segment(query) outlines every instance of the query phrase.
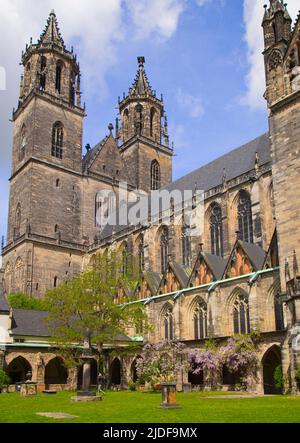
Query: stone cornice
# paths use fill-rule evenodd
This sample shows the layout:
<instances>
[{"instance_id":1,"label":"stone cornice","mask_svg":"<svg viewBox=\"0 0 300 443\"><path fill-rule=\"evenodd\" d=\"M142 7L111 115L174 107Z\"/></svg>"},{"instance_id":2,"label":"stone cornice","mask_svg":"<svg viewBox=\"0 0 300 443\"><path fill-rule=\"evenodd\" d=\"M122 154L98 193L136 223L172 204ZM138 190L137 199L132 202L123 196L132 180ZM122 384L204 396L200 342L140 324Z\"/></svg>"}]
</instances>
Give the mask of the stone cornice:
<instances>
[{"instance_id":1,"label":"stone cornice","mask_svg":"<svg viewBox=\"0 0 300 443\"><path fill-rule=\"evenodd\" d=\"M22 112L34 98L38 98L52 104L57 105L64 109L81 117L86 117L85 109L76 106L72 106L67 102L57 96L52 95L46 92L38 91L40 90L32 89L25 99L19 106L17 110L13 112L13 116L12 121L14 122L19 116Z\"/></svg>"}]
</instances>

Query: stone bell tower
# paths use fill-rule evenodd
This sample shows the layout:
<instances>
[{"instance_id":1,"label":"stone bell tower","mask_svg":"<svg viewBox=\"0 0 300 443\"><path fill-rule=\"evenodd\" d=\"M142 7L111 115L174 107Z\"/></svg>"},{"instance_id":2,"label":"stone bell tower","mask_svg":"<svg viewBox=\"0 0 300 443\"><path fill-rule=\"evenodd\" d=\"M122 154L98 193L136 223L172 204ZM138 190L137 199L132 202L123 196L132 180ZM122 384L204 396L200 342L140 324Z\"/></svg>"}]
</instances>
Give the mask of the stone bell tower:
<instances>
[{"instance_id":1,"label":"stone bell tower","mask_svg":"<svg viewBox=\"0 0 300 443\"><path fill-rule=\"evenodd\" d=\"M81 105L80 70L75 54L67 49L60 33L56 16L53 10L49 16L44 30L36 44L31 41L22 54L23 73L21 77L18 107L14 110L12 119L14 127L13 138L12 173L10 185L7 243L3 250L5 292L19 291L37 295L63 280L72 267L71 251L62 248L63 244L81 243L81 216L80 212L82 157L82 131L85 112ZM61 251L56 257L54 250ZM54 251L52 256L48 250Z\"/></svg>"},{"instance_id":2,"label":"stone bell tower","mask_svg":"<svg viewBox=\"0 0 300 443\"><path fill-rule=\"evenodd\" d=\"M168 123L164 108L163 98L158 98L149 83L144 67L145 61L145 57L138 57L138 70L136 78L126 97L124 93L122 101L119 101L119 110L121 118L121 125L120 132L117 127L117 138L119 142L121 152L128 169L130 180L138 189L147 192L161 188L171 182L172 178L172 161L173 151L169 146Z\"/></svg>"},{"instance_id":3,"label":"stone bell tower","mask_svg":"<svg viewBox=\"0 0 300 443\"><path fill-rule=\"evenodd\" d=\"M263 25L265 41L265 49L264 53L266 77L266 98L268 105L272 163L273 163L273 180L275 207L280 259L282 291L286 290L287 273L285 269L290 268L292 273L294 256L300 258L300 209L298 196L300 192L300 158L299 154L300 132L300 40L299 36L300 26L300 16L292 33L291 26L292 21L285 4L280 0L271 0L269 6L265 10Z\"/></svg>"},{"instance_id":4,"label":"stone bell tower","mask_svg":"<svg viewBox=\"0 0 300 443\"><path fill-rule=\"evenodd\" d=\"M270 0L269 8L266 6L263 24L265 45L266 97L268 103L274 197L280 265L281 292L286 308L286 324L288 332L282 351L282 361L284 373L289 375L293 392L297 391L295 372L300 366L300 283L298 262L300 255L300 207L299 203L300 187L300 63L300 14L292 31L291 26L292 21L288 13L286 4L279 0Z\"/></svg>"}]
</instances>

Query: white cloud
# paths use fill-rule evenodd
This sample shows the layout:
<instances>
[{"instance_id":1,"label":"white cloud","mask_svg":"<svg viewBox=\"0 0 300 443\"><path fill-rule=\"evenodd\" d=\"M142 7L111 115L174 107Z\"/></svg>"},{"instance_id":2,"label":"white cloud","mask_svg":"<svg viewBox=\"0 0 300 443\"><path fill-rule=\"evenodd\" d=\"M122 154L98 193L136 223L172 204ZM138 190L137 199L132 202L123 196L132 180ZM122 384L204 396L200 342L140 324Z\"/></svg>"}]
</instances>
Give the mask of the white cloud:
<instances>
[{"instance_id":1,"label":"white cloud","mask_svg":"<svg viewBox=\"0 0 300 443\"><path fill-rule=\"evenodd\" d=\"M177 102L180 107L184 110L188 112L189 116L193 118L201 118L204 114L205 112L201 97L193 95L187 92L185 92L180 89L179 89L176 96Z\"/></svg>"},{"instance_id":2,"label":"white cloud","mask_svg":"<svg viewBox=\"0 0 300 443\"><path fill-rule=\"evenodd\" d=\"M180 16L184 9L185 0L127 0L126 4L131 15L132 19L137 31L136 38L149 38L152 34L156 34L156 36L163 39L167 39L171 37L177 28L178 23Z\"/></svg>"},{"instance_id":3,"label":"white cloud","mask_svg":"<svg viewBox=\"0 0 300 443\"><path fill-rule=\"evenodd\" d=\"M266 0L244 0L244 11L245 37L248 47L248 62L250 66L246 81L247 90L245 95L242 99L242 103L253 109L265 108L265 102L263 96L265 89L265 82L264 63L262 54L263 50L263 33L261 25L264 11L263 10L263 6ZM299 4L299 0L288 0L288 9L293 19L295 19L300 6Z\"/></svg>"}]
</instances>

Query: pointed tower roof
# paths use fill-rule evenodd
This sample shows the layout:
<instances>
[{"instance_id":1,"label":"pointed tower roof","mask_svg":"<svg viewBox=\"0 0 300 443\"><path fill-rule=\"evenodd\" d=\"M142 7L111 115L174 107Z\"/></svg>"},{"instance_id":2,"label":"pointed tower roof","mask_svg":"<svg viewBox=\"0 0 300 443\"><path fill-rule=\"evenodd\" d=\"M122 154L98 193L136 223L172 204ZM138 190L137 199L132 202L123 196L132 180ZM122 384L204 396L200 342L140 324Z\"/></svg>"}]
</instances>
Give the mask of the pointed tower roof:
<instances>
[{"instance_id":1,"label":"pointed tower roof","mask_svg":"<svg viewBox=\"0 0 300 443\"><path fill-rule=\"evenodd\" d=\"M60 33L60 32L56 15L54 10L52 10L48 18L46 26L38 41L38 45L41 46L52 44L57 46L66 51L66 48L62 37Z\"/></svg>"},{"instance_id":2,"label":"pointed tower roof","mask_svg":"<svg viewBox=\"0 0 300 443\"><path fill-rule=\"evenodd\" d=\"M136 77L134 82L132 86L129 91L129 94L131 97L150 96L156 97L149 82L147 76L144 66L145 62L145 58L142 56L138 58L138 69Z\"/></svg>"},{"instance_id":3,"label":"pointed tower roof","mask_svg":"<svg viewBox=\"0 0 300 443\"><path fill-rule=\"evenodd\" d=\"M283 0L270 0L270 5L268 9L268 5L264 5L265 11L263 22L263 23L267 20L268 20L272 19L277 12L284 12L285 16L289 15L285 3L283 3Z\"/></svg>"},{"instance_id":4,"label":"pointed tower roof","mask_svg":"<svg viewBox=\"0 0 300 443\"><path fill-rule=\"evenodd\" d=\"M163 107L163 97L159 98L156 95L156 91L153 90L148 79L145 69L144 64L145 66L145 57L141 56L137 58L138 62L138 70L134 81L132 85L129 89L128 95L123 97L121 101L119 99L119 104L122 108L128 101L137 101L150 99L154 101L162 107Z\"/></svg>"},{"instance_id":5,"label":"pointed tower roof","mask_svg":"<svg viewBox=\"0 0 300 443\"><path fill-rule=\"evenodd\" d=\"M63 39L60 32L56 15L53 9L49 15L45 28L36 44L33 44L31 37L30 44L26 46L25 52L22 52L22 62L24 65L32 54L40 51L46 49L53 51L54 50L62 54L75 62L79 71L79 66L77 62L77 58L72 49L72 51L67 50Z\"/></svg>"}]
</instances>

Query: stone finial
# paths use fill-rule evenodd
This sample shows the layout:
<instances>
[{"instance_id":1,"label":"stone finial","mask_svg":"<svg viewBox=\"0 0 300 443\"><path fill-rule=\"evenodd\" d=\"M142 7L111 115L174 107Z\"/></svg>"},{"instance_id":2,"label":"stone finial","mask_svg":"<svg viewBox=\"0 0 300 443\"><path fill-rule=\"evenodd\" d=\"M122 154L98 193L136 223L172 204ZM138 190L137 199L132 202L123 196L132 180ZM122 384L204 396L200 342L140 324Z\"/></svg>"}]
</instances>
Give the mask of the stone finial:
<instances>
[{"instance_id":1,"label":"stone finial","mask_svg":"<svg viewBox=\"0 0 300 443\"><path fill-rule=\"evenodd\" d=\"M145 58L144 56L140 56L137 58L139 67L143 67L145 63Z\"/></svg>"},{"instance_id":2,"label":"stone finial","mask_svg":"<svg viewBox=\"0 0 300 443\"><path fill-rule=\"evenodd\" d=\"M296 251L294 249L293 258L293 267L294 277L296 277L299 271L297 257Z\"/></svg>"},{"instance_id":3,"label":"stone finial","mask_svg":"<svg viewBox=\"0 0 300 443\"><path fill-rule=\"evenodd\" d=\"M110 130L110 135L112 135L112 131L114 130L114 127L112 123L111 122L108 126L109 132Z\"/></svg>"}]
</instances>

